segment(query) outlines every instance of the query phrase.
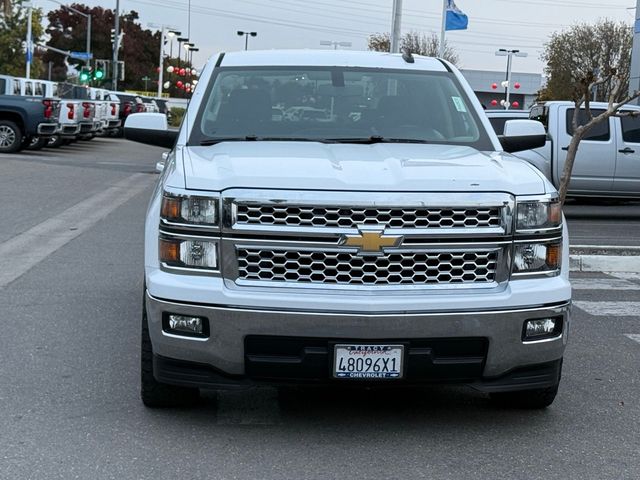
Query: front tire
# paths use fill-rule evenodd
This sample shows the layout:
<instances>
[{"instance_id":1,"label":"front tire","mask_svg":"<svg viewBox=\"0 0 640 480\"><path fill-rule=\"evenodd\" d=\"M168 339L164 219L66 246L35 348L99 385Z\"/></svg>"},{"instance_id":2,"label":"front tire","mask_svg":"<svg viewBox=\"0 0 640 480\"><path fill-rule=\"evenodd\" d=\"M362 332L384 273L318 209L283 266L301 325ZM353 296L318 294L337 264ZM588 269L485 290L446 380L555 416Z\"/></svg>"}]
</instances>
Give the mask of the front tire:
<instances>
[{"instance_id":1,"label":"front tire","mask_svg":"<svg viewBox=\"0 0 640 480\"><path fill-rule=\"evenodd\" d=\"M23 135L17 124L9 120L0 120L0 153L14 153L19 151L22 147Z\"/></svg>"},{"instance_id":2,"label":"front tire","mask_svg":"<svg viewBox=\"0 0 640 480\"><path fill-rule=\"evenodd\" d=\"M175 386L158 382L153 375L153 353L151 341L149 334L146 309L143 303L142 327L141 332L141 397L142 401L146 407L153 408L182 407L195 405L199 398L199 389Z\"/></svg>"}]
</instances>

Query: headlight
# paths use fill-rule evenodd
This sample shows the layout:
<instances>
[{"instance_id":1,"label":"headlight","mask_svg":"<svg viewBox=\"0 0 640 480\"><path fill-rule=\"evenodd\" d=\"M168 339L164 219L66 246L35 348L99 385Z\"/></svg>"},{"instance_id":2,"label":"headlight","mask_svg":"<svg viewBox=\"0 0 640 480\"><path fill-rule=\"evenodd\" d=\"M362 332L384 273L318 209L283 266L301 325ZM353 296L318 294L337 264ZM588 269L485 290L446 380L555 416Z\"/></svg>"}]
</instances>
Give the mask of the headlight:
<instances>
[{"instance_id":1,"label":"headlight","mask_svg":"<svg viewBox=\"0 0 640 480\"><path fill-rule=\"evenodd\" d=\"M516 231L520 233L524 232L531 233L531 231L552 229L557 228L562 224L562 212L560 204L556 198L552 200L518 201L516 209Z\"/></svg>"},{"instance_id":2,"label":"headlight","mask_svg":"<svg viewBox=\"0 0 640 480\"><path fill-rule=\"evenodd\" d=\"M161 208L161 217L165 222L177 224L186 224L206 227L212 227L218 225L218 202L216 198L201 196L176 196L165 192L163 196Z\"/></svg>"},{"instance_id":3,"label":"headlight","mask_svg":"<svg viewBox=\"0 0 640 480\"><path fill-rule=\"evenodd\" d=\"M515 275L522 274L545 273L558 273L561 267L562 243L560 239L543 242L519 243L515 245L514 253L513 268L512 273Z\"/></svg>"},{"instance_id":4,"label":"headlight","mask_svg":"<svg viewBox=\"0 0 640 480\"><path fill-rule=\"evenodd\" d=\"M162 236L159 240L159 256L160 262L170 267L211 270L218 270L218 247L217 242L210 239L188 238L181 238Z\"/></svg>"}]
</instances>

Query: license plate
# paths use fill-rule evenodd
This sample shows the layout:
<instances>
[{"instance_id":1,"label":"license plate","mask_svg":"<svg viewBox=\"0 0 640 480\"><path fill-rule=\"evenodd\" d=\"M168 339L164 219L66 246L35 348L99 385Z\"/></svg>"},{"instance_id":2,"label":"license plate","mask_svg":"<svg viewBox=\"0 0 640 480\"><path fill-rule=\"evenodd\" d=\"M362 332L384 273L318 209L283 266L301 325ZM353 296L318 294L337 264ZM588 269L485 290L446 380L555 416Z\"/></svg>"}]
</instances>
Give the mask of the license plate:
<instances>
[{"instance_id":1,"label":"license plate","mask_svg":"<svg viewBox=\"0 0 640 480\"><path fill-rule=\"evenodd\" d=\"M334 377L339 378L382 379L395 379L402 378L403 370L403 345L369 345L363 344L355 345L335 344L334 369Z\"/></svg>"}]
</instances>

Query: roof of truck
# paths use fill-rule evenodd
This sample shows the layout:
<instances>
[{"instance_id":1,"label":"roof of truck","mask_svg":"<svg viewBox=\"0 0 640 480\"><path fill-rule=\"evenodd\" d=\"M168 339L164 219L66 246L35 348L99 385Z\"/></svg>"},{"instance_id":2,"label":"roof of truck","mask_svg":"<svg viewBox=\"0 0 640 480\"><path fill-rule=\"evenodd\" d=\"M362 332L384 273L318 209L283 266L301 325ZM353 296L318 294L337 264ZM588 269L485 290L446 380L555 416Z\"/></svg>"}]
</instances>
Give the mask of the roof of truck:
<instances>
[{"instance_id":1,"label":"roof of truck","mask_svg":"<svg viewBox=\"0 0 640 480\"><path fill-rule=\"evenodd\" d=\"M447 68L439 59L414 55L414 63L410 63L404 60L402 54L392 54L384 52L341 50L323 50L299 49L297 50L258 50L229 52L225 54L220 66L224 67L257 66L336 66L370 68L398 68L412 70L446 72ZM214 56L211 61L216 61L218 56Z\"/></svg>"},{"instance_id":2,"label":"roof of truck","mask_svg":"<svg viewBox=\"0 0 640 480\"><path fill-rule=\"evenodd\" d=\"M572 101L548 101L543 104L548 106L552 105L569 106L573 107L576 104ZM590 102L590 108L605 109L610 105L606 102ZM629 109L640 109L640 105L631 104L627 104L622 108ZM582 107L584 108L584 103ZM541 104L535 105L537 106Z\"/></svg>"}]
</instances>

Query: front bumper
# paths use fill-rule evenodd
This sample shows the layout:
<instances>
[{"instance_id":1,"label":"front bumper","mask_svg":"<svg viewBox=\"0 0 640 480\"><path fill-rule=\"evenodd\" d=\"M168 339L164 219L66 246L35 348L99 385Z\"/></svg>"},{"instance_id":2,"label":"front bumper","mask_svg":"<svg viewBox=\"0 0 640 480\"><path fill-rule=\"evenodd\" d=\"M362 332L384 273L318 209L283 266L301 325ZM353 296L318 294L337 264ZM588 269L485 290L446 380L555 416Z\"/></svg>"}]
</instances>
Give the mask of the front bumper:
<instances>
[{"instance_id":1,"label":"front bumper","mask_svg":"<svg viewBox=\"0 0 640 480\"><path fill-rule=\"evenodd\" d=\"M372 314L265 310L179 303L156 298L146 293L146 308L150 334L156 360L155 373L158 379L167 383L184 384L184 376L170 373L187 368L186 376L194 381L190 384L204 387L238 385L256 382L278 383L284 379L286 383L331 382L332 341L367 342L383 342L390 341L407 344L407 355L415 353L416 364L425 366L419 373L405 380L410 383L460 381L488 391L499 391L546 387L558 381L560 363L567 342L570 320L570 305L569 301L551 305L517 309L424 313L394 313ZM289 367L297 362L304 368L305 358L277 357L264 359L260 354L253 356L247 353L248 338L283 338L310 342L316 369L310 376L306 370L299 375ZM207 317L211 335L204 340L167 334L162 327L162 316L167 313ZM552 339L526 343L522 341L523 324L527 319L559 317L563 319L562 335ZM438 359L430 345L444 343L449 350L455 344L468 341L485 345L470 353ZM287 376L279 374L281 368L289 368Z\"/></svg>"}]
</instances>

